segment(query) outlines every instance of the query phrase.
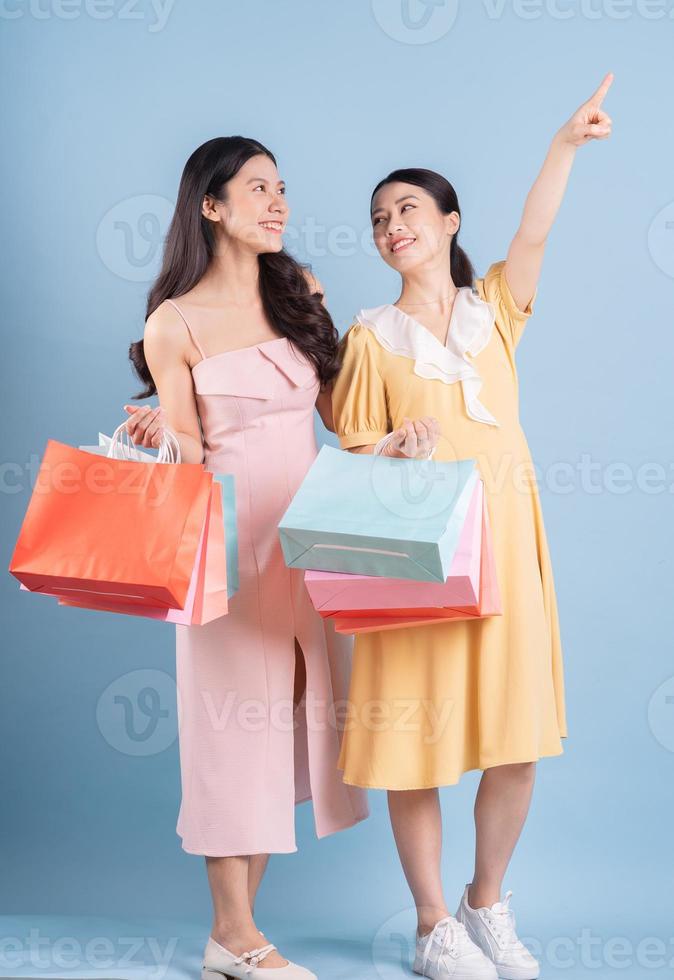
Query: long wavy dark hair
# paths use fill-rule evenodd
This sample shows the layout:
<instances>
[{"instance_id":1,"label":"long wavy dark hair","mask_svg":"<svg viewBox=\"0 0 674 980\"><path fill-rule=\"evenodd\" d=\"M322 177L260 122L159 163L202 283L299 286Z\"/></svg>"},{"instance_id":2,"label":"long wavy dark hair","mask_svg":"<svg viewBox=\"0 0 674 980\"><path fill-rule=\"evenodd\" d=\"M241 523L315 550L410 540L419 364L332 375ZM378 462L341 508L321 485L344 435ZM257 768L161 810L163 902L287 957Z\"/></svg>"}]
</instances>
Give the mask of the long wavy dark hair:
<instances>
[{"instance_id":1,"label":"long wavy dark hair","mask_svg":"<svg viewBox=\"0 0 674 980\"><path fill-rule=\"evenodd\" d=\"M274 154L258 141L240 136L212 138L197 148L188 159L182 174L175 211L165 240L162 268L148 295L146 319L168 298L178 298L194 287L204 275L215 253L216 238L213 224L201 214L204 196L208 195L221 202L226 201L227 184L251 157L263 153L276 165ZM338 332L321 300L322 294L311 291L303 270L307 268L283 250L259 255L259 287L264 310L271 324L281 335L286 337L312 361L322 387L338 373ZM134 371L146 388L132 398L141 399L157 394L157 390L145 358L143 339L130 343L129 355Z\"/></svg>"},{"instance_id":2,"label":"long wavy dark hair","mask_svg":"<svg viewBox=\"0 0 674 980\"><path fill-rule=\"evenodd\" d=\"M375 196L379 189L389 183L400 182L411 184L422 188L433 198L441 213L448 214L454 211L461 215L457 194L453 186L446 178L432 170L420 168L405 168L395 170L390 173L375 186L371 198L371 208ZM466 253L458 244L458 232L452 236L450 248L450 269L452 280L457 287L473 286L475 274L474 268Z\"/></svg>"}]
</instances>

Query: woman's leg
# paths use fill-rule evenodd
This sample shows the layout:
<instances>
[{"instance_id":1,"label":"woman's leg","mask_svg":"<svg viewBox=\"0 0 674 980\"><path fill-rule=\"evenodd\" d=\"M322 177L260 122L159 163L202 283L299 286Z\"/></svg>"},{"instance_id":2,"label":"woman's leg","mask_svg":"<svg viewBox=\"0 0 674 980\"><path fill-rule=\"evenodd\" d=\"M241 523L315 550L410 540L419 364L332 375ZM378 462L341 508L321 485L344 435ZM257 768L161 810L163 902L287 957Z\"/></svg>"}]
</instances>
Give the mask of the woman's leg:
<instances>
[{"instance_id":1,"label":"woman's leg","mask_svg":"<svg viewBox=\"0 0 674 980\"><path fill-rule=\"evenodd\" d=\"M248 889L251 912L254 916L254 910L255 900L259 886L266 870L269 859L269 854L256 854L249 857L248 878Z\"/></svg>"},{"instance_id":2,"label":"woman's leg","mask_svg":"<svg viewBox=\"0 0 674 980\"><path fill-rule=\"evenodd\" d=\"M254 912L255 899L260 884L268 865L269 859L269 854L256 854L249 857L248 879L249 899L252 914ZM303 651L296 637L295 640L295 655L294 688L293 701L296 709L304 693L306 685L306 669Z\"/></svg>"},{"instance_id":3,"label":"woman's leg","mask_svg":"<svg viewBox=\"0 0 674 980\"><path fill-rule=\"evenodd\" d=\"M294 706L296 709L305 691L306 683L306 665L304 655L300 644L295 636L295 657L294 680Z\"/></svg>"},{"instance_id":4,"label":"woman's leg","mask_svg":"<svg viewBox=\"0 0 674 980\"><path fill-rule=\"evenodd\" d=\"M257 929L253 917L256 895L267 866L269 854L255 854L250 856L218 857L206 857L208 878L213 901L214 917L211 935L215 941L238 954L246 950L267 944L270 940ZM304 657L299 643L295 639L295 659L294 704L296 708L301 699L306 685L306 675ZM275 949L264 959L265 967L282 966L287 962Z\"/></svg>"},{"instance_id":5,"label":"woman's leg","mask_svg":"<svg viewBox=\"0 0 674 980\"><path fill-rule=\"evenodd\" d=\"M515 763L488 768L483 772L475 802L476 848L475 872L468 894L468 903L473 908L488 906L500 900L503 878L515 846L519 838L529 809L535 778L535 762Z\"/></svg>"},{"instance_id":6,"label":"woman's leg","mask_svg":"<svg viewBox=\"0 0 674 980\"><path fill-rule=\"evenodd\" d=\"M416 905L419 934L424 935L430 932L438 921L448 915L442 887L441 872L442 824L438 789L433 788L420 790L388 791L388 805L394 836L404 872Z\"/></svg>"},{"instance_id":7,"label":"woman's leg","mask_svg":"<svg viewBox=\"0 0 674 980\"><path fill-rule=\"evenodd\" d=\"M270 940L257 929L252 915L249 888L249 879L251 858L247 856L233 856L231 857L206 857L207 871L212 897L214 913L211 935L215 941L237 955L249 950L266 945ZM274 949L264 959L265 966L283 966L288 962Z\"/></svg>"}]
</instances>

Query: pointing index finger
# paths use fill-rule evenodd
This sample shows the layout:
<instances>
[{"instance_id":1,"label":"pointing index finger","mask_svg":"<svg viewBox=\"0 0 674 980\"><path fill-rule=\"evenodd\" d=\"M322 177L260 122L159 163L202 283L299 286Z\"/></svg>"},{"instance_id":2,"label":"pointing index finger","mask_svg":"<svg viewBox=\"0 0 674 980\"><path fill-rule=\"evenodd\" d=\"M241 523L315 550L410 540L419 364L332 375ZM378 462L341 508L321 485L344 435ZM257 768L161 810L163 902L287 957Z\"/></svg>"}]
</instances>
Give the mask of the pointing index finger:
<instances>
[{"instance_id":1,"label":"pointing index finger","mask_svg":"<svg viewBox=\"0 0 674 980\"><path fill-rule=\"evenodd\" d=\"M599 107L606 95L612 83L614 76L612 72L609 72L605 77L600 85L589 101L595 107Z\"/></svg>"}]
</instances>

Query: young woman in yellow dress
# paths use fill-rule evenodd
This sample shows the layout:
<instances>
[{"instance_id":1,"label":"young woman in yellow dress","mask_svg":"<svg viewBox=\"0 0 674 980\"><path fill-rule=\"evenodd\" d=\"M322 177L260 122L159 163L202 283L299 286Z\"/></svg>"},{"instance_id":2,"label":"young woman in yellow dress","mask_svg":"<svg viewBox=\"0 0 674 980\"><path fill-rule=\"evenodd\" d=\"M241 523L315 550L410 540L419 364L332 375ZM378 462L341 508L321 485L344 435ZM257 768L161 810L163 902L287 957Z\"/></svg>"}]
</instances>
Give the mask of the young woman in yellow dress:
<instances>
[{"instance_id":1,"label":"young woman in yellow dress","mask_svg":"<svg viewBox=\"0 0 674 980\"><path fill-rule=\"evenodd\" d=\"M609 73L597 91L554 136L544 163L526 201L521 221L504 260L492 263L483 277L475 279L472 265L456 239L462 219L452 184L431 170L395 170L377 185L370 201L374 240L382 259L402 276L401 292L395 303L362 310L340 343L343 361L332 395L335 429L344 450L444 461L474 457L484 482L502 609L500 616L356 634L346 730L339 759L346 783L388 790L389 811L400 858L418 913L415 972L435 978L536 978L540 965L517 938L509 891L501 901L501 884L530 806L537 758L560 755L567 733L562 654L553 576L530 452L519 419L515 352L533 308L546 241L562 199L578 146L610 135L611 121L600 105L613 79ZM475 803L476 859L473 881L466 885L455 916L448 914L441 877L441 814L437 787L456 783L466 770L484 769Z\"/></svg>"}]
</instances>

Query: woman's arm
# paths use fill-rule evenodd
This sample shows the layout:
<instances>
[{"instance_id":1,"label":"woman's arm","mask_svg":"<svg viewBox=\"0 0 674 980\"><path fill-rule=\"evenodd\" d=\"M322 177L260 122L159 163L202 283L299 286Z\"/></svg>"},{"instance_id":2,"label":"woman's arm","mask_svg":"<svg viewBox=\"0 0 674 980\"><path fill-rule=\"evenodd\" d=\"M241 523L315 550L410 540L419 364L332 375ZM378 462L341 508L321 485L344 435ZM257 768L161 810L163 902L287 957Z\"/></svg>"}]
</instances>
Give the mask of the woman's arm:
<instances>
[{"instance_id":1,"label":"woman's arm","mask_svg":"<svg viewBox=\"0 0 674 980\"><path fill-rule=\"evenodd\" d=\"M584 103L555 135L541 170L527 197L520 225L510 245L505 262L504 272L509 289L518 307L524 311L534 295L539 278L546 241L562 201L577 148L594 139L607 139L611 132L611 119L600 107L613 79L613 73L608 73L597 90L588 101Z\"/></svg>"},{"instance_id":2,"label":"woman's arm","mask_svg":"<svg viewBox=\"0 0 674 980\"><path fill-rule=\"evenodd\" d=\"M145 445L158 445L159 429L166 424L177 436L180 446L182 463L202 463L204 458L202 438L193 387L192 373L186 359L187 337L183 322L170 304L162 304L146 321L144 333L144 351L147 364L157 388L160 410L147 430L147 436L155 440L151 442L144 440ZM142 407L134 406L135 412L127 422L127 428L137 425L142 428L146 423L147 414Z\"/></svg>"},{"instance_id":3,"label":"woman's arm","mask_svg":"<svg viewBox=\"0 0 674 980\"><path fill-rule=\"evenodd\" d=\"M320 389L316 401L315 406L326 429L334 433L335 430L332 409L332 394L333 382L329 382L327 385ZM317 278L309 269L303 269L304 274L309 286L311 292L320 294L322 303L325 307L325 292L321 282Z\"/></svg>"},{"instance_id":4,"label":"woman's arm","mask_svg":"<svg viewBox=\"0 0 674 980\"><path fill-rule=\"evenodd\" d=\"M335 432L334 422L332 408L332 390L334 382L330 381L325 387L321 389L317 397L315 405L324 425L328 431Z\"/></svg>"}]
</instances>

